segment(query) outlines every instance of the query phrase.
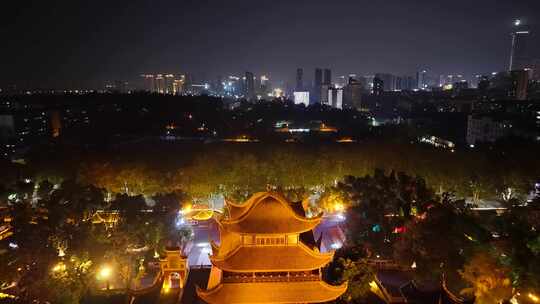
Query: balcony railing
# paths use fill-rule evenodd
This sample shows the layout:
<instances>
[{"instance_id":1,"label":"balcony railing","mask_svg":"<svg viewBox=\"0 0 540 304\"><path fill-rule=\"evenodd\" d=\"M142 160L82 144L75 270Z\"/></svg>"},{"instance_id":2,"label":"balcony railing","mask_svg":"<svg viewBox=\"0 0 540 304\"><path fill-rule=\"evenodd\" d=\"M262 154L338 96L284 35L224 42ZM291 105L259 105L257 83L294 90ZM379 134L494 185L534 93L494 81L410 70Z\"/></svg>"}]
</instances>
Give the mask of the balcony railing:
<instances>
[{"instance_id":1,"label":"balcony railing","mask_svg":"<svg viewBox=\"0 0 540 304\"><path fill-rule=\"evenodd\" d=\"M223 277L223 282L228 283L245 283L268 282L295 282L316 281L320 281L320 276L315 274L295 275L270 275L262 276L258 275L252 276L227 276Z\"/></svg>"}]
</instances>

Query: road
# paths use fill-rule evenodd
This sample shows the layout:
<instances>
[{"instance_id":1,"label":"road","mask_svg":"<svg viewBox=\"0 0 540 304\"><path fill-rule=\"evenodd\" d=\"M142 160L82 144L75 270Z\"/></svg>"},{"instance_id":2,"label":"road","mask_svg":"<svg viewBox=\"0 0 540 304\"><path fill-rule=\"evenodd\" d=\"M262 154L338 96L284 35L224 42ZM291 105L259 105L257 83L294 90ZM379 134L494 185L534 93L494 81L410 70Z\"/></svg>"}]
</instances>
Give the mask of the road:
<instances>
[{"instance_id":1,"label":"road","mask_svg":"<svg viewBox=\"0 0 540 304\"><path fill-rule=\"evenodd\" d=\"M205 221L200 221L196 224L192 226L194 234L194 239L188 249L188 262L190 266L206 266L211 265L209 258L209 254L211 254L211 249L210 240L214 240L215 242L219 243L219 239L218 224L212 219Z\"/></svg>"}]
</instances>

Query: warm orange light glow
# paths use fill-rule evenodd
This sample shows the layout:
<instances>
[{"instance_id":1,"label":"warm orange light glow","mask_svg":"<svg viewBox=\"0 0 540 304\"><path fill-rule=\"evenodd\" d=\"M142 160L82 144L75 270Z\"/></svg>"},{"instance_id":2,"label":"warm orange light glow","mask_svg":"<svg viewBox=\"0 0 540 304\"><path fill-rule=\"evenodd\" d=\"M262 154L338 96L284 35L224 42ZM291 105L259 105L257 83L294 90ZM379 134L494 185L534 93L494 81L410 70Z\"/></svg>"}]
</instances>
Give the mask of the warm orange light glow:
<instances>
[{"instance_id":1,"label":"warm orange light glow","mask_svg":"<svg viewBox=\"0 0 540 304\"><path fill-rule=\"evenodd\" d=\"M65 271L66 269L66 265L64 263L60 262L58 263L54 266L53 265L52 272L58 273L57 272Z\"/></svg>"},{"instance_id":2,"label":"warm orange light glow","mask_svg":"<svg viewBox=\"0 0 540 304\"><path fill-rule=\"evenodd\" d=\"M533 302L538 303L540 302L540 297L532 293L530 293L528 294L529 300L530 298Z\"/></svg>"},{"instance_id":3,"label":"warm orange light glow","mask_svg":"<svg viewBox=\"0 0 540 304\"><path fill-rule=\"evenodd\" d=\"M16 297L12 295L0 292L0 299L3 299L7 298L11 299L15 299Z\"/></svg>"},{"instance_id":4,"label":"warm orange light glow","mask_svg":"<svg viewBox=\"0 0 540 304\"><path fill-rule=\"evenodd\" d=\"M345 207L343 204L344 203L338 202L334 204L334 209L335 211L340 212L344 211Z\"/></svg>"},{"instance_id":5,"label":"warm orange light glow","mask_svg":"<svg viewBox=\"0 0 540 304\"><path fill-rule=\"evenodd\" d=\"M353 139L349 137L345 137L345 138L338 139L337 142L340 143L352 143L356 141L354 140Z\"/></svg>"},{"instance_id":6,"label":"warm orange light glow","mask_svg":"<svg viewBox=\"0 0 540 304\"><path fill-rule=\"evenodd\" d=\"M194 216L193 214L192 219L196 220L201 221L209 220L213 215L213 211L211 210L205 210L197 212Z\"/></svg>"},{"instance_id":7,"label":"warm orange light glow","mask_svg":"<svg viewBox=\"0 0 540 304\"><path fill-rule=\"evenodd\" d=\"M192 206L191 204L187 204L182 208L181 213L185 214L190 212L192 210Z\"/></svg>"},{"instance_id":8,"label":"warm orange light glow","mask_svg":"<svg viewBox=\"0 0 540 304\"><path fill-rule=\"evenodd\" d=\"M106 280L110 277L112 273L112 269L108 266L104 266L99 270L97 278L101 280Z\"/></svg>"},{"instance_id":9,"label":"warm orange light glow","mask_svg":"<svg viewBox=\"0 0 540 304\"><path fill-rule=\"evenodd\" d=\"M167 281L166 280L163 284L163 285L162 289L163 293L168 293L170 290L170 283Z\"/></svg>"}]
</instances>

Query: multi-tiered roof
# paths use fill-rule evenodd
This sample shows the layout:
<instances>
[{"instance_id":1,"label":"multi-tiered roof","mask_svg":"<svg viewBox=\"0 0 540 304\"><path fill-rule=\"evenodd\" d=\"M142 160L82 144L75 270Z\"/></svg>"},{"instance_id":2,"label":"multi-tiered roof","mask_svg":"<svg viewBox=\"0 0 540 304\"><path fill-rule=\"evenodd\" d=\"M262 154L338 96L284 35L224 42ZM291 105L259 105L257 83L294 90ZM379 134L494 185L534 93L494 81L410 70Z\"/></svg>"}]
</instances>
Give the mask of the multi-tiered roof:
<instances>
[{"instance_id":1,"label":"multi-tiered roof","mask_svg":"<svg viewBox=\"0 0 540 304\"><path fill-rule=\"evenodd\" d=\"M227 203L228 216L218 221L220 228L220 244L212 243L212 269L206 291L198 288L197 292L200 298L210 304L225 303L319 303L334 300L346 291L347 285L331 286L322 280L322 269L333 260L333 252L320 253L320 241L314 239L313 230L321 221L321 215L311 218L307 218L301 204L292 204L279 195L272 193L257 193L242 205Z\"/></svg>"}]
</instances>

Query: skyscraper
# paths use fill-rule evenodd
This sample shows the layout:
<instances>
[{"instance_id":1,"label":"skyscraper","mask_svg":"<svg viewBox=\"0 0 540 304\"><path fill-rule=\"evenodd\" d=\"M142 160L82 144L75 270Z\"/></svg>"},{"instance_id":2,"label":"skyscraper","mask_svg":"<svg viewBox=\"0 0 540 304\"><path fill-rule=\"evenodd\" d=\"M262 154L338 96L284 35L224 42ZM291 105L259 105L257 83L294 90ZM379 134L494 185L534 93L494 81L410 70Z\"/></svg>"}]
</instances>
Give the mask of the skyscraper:
<instances>
[{"instance_id":1,"label":"skyscraper","mask_svg":"<svg viewBox=\"0 0 540 304\"><path fill-rule=\"evenodd\" d=\"M324 75L323 84L330 85L331 85L332 82L331 71L330 69L324 69Z\"/></svg>"},{"instance_id":2,"label":"skyscraper","mask_svg":"<svg viewBox=\"0 0 540 304\"><path fill-rule=\"evenodd\" d=\"M373 80L373 94L377 96L381 95L384 91L384 81L381 79L377 77L376 76Z\"/></svg>"},{"instance_id":3,"label":"skyscraper","mask_svg":"<svg viewBox=\"0 0 540 304\"><path fill-rule=\"evenodd\" d=\"M267 95L270 91L270 81L268 76L266 75L261 75L260 78L260 86L258 89L258 93L262 95L263 96L267 96Z\"/></svg>"},{"instance_id":4,"label":"skyscraper","mask_svg":"<svg viewBox=\"0 0 540 304\"><path fill-rule=\"evenodd\" d=\"M422 71L417 72L416 78L417 82L417 88L421 90L423 90L427 88L427 72L426 70L422 70Z\"/></svg>"},{"instance_id":5,"label":"skyscraper","mask_svg":"<svg viewBox=\"0 0 540 304\"><path fill-rule=\"evenodd\" d=\"M143 78L143 86L145 91L150 92L155 92L155 82L154 75L150 74L144 74L140 76Z\"/></svg>"},{"instance_id":6,"label":"skyscraper","mask_svg":"<svg viewBox=\"0 0 540 304\"><path fill-rule=\"evenodd\" d=\"M527 100L527 95L529 76L528 72L524 70L516 70L510 72L510 76L512 83L511 91L509 95L517 100Z\"/></svg>"},{"instance_id":7,"label":"skyscraper","mask_svg":"<svg viewBox=\"0 0 540 304\"><path fill-rule=\"evenodd\" d=\"M245 75L245 98L249 100L253 100L255 97L255 86L254 81L255 81L253 73L249 72L246 72Z\"/></svg>"},{"instance_id":8,"label":"skyscraper","mask_svg":"<svg viewBox=\"0 0 540 304\"><path fill-rule=\"evenodd\" d=\"M519 19L514 21L514 27L515 25L514 31L511 33L512 41L510 59L509 67L509 71L522 70L530 67L530 60L528 52L528 44L529 36L530 32L522 23Z\"/></svg>"},{"instance_id":9,"label":"skyscraper","mask_svg":"<svg viewBox=\"0 0 540 304\"><path fill-rule=\"evenodd\" d=\"M162 74L157 74L155 78L156 92L162 94L166 93L165 92L165 83L164 78Z\"/></svg>"},{"instance_id":10,"label":"skyscraper","mask_svg":"<svg viewBox=\"0 0 540 304\"><path fill-rule=\"evenodd\" d=\"M364 85L359 81L353 77L349 77L348 84L344 87L343 106L345 108L355 108L359 110L362 108L361 99L362 93L364 89Z\"/></svg>"},{"instance_id":11,"label":"skyscraper","mask_svg":"<svg viewBox=\"0 0 540 304\"><path fill-rule=\"evenodd\" d=\"M328 91L328 105L334 108L342 109L343 107L343 88L330 88Z\"/></svg>"},{"instance_id":12,"label":"skyscraper","mask_svg":"<svg viewBox=\"0 0 540 304\"><path fill-rule=\"evenodd\" d=\"M320 87L320 97L319 101L321 104L325 104L330 105L329 100L329 91L332 86L331 71L330 69L324 69L323 77L321 86Z\"/></svg>"},{"instance_id":13,"label":"skyscraper","mask_svg":"<svg viewBox=\"0 0 540 304\"><path fill-rule=\"evenodd\" d=\"M172 74L166 74L165 76L164 74L165 80L164 93L167 94L173 94L174 90L174 84L173 86L174 79L174 75Z\"/></svg>"},{"instance_id":14,"label":"skyscraper","mask_svg":"<svg viewBox=\"0 0 540 304\"><path fill-rule=\"evenodd\" d=\"M296 86L295 91L301 92L299 91L304 91L303 78L303 70L302 68L298 68L296 72Z\"/></svg>"},{"instance_id":15,"label":"skyscraper","mask_svg":"<svg viewBox=\"0 0 540 304\"><path fill-rule=\"evenodd\" d=\"M378 73L374 76L382 81L384 86L383 87L384 91L393 91L397 89L397 77L391 74L387 73Z\"/></svg>"},{"instance_id":16,"label":"skyscraper","mask_svg":"<svg viewBox=\"0 0 540 304\"><path fill-rule=\"evenodd\" d=\"M321 98L321 93L323 81L322 70L323 69L317 68L315 70L314 84L313 89L313 98L314 98L313 102L317 103L320 102Z\"/></svg>"}]
</instances>

